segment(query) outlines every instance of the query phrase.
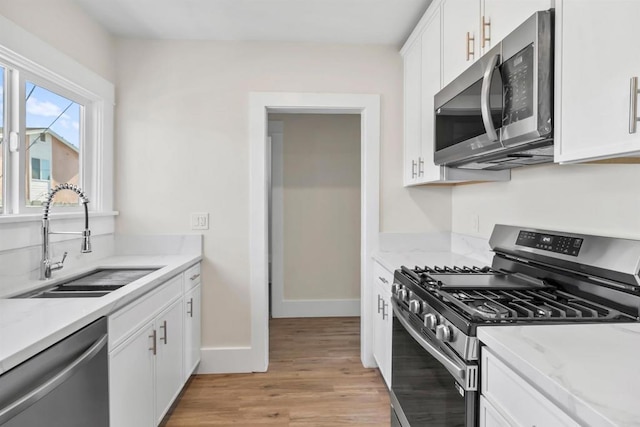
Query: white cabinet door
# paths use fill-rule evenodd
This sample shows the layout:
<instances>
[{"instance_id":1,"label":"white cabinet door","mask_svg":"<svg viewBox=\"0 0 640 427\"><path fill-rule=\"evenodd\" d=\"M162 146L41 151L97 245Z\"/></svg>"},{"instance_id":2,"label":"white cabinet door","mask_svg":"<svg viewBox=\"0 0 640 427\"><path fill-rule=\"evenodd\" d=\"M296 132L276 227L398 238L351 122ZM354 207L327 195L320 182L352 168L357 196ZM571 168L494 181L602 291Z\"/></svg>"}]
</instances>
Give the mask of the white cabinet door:
<instances>
[{"instance_id":1,"label":"white cabinet door","mask_svg":"<svg viewBox=\"0 0 640 427\"><path fill-rule=\"evenodd\" d=\"M630 133L630 105L638 94L630 94L630 81L632 77L640 77L640 56L636 45L640 39L640 0L556 0L556 82L555 161L560 162L577 161L640 154L640 132Z\"/></svg>"},{"instance_id":2,"label":"white cabinet door","mask_svg":"<svg viewBox=\"0 0 640 427\"><path fill-rule=\"evenodd\" d=\"M487 51L516 28L537 11L546 10L551 9L551 0L484 0L481 27L480 36L480 44L483 52Z\"/></svg>"},{"instance_id":3,"label":"white cabinet door","mask_svg":"<svg viewBox=\"0 0 640 427\"><path fill-rule=\"evenodd\" d=\"M480 411L479 416L479 427L511 427L516 426L516 424L508 421L498 410L494 408L484 396L480 396L480 403L479 407Z\"/></svg>"},{"instance_id":4,"label":"white cabinet door","mask_svg":"<svg viewBox=\"0 0 640 427\"><path fill-rule=\"evenodd\" d=\"M480 12L480 0L442 0L442 23L443 51L442 55L443 69L443 87L448 84L480 57L479 40Z\"/></svg>"},{"instance_id":5,"label":"white cabinet door","mask_svg":"<svg viewBox=\"0 0 640 427\"><path fill-rule=\"evenodd\" d=\"M420 40L418 39L405 54L404 59L404 186L416 184L418 176L418 158L420 157L421 135L421 55Z\"/></svg>"},{"instance_id":6,"label":"white cabinet door","mask_svg":"<svg viewBox=\"0 0 640 427\"><path fill-rule=\"evenodd\" d=\"M110 425L114 427L151 427L155 425L154 412L154 379L153 324L149 323L142 328L109 354L109 391Z\"/></svg>"},{"instance_id":7,"label":"white cabinet door","mask_svg":"<svg viewBox=\"0 0 640 427\"><path fill-rule=\"evenodd\" d=\"M375 358L381 373L388 387L391 387L391 318L390 291L384 287L381 283L375 280L374 291L374 358Z\"/></svg>"},{"instance_id":8,"label":"white cabinet door","mask_svg":"<svg viewBox=\"0 0 640 427\"><path fill-rule=\"evenodd\" d=\"M193 372L200 360L201 328L201 285L198 285L189 291L185 296L184 305L185 333L184 356L185 362L184 373L185 375L184 380L186 381Z\"/></svg>"},{"instance_id":9,"label":"white cabinet door","mask_svg":"<svg viewBox=\"0 0 640 427\"><path fill-rule=\"evenodd\" d=\"M434 119L434 97L441 88L441 32L440 7L438 6L434 14L426 26L421 38L421 54L422 82L421 86L422 94L422 107L421 154L419 160L419 181L424 182L437 182L441 180L441 166L434 164L434 140L435 136Z\"/></svg>"},{"instance_id":10,"label":"white cabinet door","mask_svg":"<svg viewBox=\"0 0 640 427\"><path fill-rule=\"evenodd\" d=\"M159 423L180 391L183 383L183 311L182 298L176 301L157 317L155 324L157 335L156 374L156 419Z\"/></svg>"}]
</instances>

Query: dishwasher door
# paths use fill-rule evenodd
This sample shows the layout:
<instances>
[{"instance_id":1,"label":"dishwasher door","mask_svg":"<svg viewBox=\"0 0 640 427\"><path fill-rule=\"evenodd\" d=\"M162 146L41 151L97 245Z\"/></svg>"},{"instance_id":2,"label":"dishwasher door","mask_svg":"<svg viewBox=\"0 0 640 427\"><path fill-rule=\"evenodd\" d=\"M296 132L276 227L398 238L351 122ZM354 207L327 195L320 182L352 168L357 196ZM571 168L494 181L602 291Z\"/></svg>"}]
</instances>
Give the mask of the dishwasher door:
<instances>
[{"instance_id":1,"label":"dishwasher door","mask_svg":"<svg viewBox=\"0 0 640 427\"><path fill-rule=\"evenodd\" d=\"M0 426L5 427L62 426L69 427L109 427L107 335L107 318L102 318L62 340L0 376Z\"/></svg>"}]
</instances>

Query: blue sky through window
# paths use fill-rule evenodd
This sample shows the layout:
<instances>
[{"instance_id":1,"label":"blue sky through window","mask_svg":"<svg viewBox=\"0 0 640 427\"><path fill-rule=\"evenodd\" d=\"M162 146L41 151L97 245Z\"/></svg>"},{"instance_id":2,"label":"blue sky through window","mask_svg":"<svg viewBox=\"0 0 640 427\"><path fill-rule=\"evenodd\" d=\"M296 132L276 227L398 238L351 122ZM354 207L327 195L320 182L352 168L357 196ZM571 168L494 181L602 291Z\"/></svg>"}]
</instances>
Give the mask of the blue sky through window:
<instances>
[{"instance_id":1,"label":"blue sky through window","mask_svg":"<svg viewBox=\"0 0 640 427\"><path fill-rule=\"evenodd\" d=\"M26 128L49 128L74 146L79 148L80 124L80 105L66 98L34 84L30 82L26 82Z\"/></svg>"}]
</instances>

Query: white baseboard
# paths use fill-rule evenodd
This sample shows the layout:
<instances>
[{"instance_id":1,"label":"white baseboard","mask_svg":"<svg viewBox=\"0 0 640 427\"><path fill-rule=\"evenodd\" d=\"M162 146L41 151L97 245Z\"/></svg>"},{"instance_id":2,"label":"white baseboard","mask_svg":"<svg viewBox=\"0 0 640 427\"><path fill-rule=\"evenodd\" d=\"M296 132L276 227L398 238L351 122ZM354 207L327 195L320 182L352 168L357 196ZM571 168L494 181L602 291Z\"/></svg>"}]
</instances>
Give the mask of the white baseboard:
<instances>
[{"instance_id":1,"label":"white baseboard","mask_svg":"<svg viewBox=\"0 0 640 427\"><path fill-rule=\"evenodd\" d=\"M356 317L360 316L360 299L346 299L344 300L286 300L278 302L274 301L272 309L272 317L277 318L308 317Z\"/></svg>"},{"instance_id":2,"label":"white baseboard","mask_svg":"<svg viewBox=\"0 0 640 427\"><path fill-rule=\"evenodd\" d=\"M201 361L197 369L197 374L241 373L248 373L253 372L252 368L254 360L252 354L251 347L234 347L230 348L201 348Z\"/></svg>"}]
</instances>

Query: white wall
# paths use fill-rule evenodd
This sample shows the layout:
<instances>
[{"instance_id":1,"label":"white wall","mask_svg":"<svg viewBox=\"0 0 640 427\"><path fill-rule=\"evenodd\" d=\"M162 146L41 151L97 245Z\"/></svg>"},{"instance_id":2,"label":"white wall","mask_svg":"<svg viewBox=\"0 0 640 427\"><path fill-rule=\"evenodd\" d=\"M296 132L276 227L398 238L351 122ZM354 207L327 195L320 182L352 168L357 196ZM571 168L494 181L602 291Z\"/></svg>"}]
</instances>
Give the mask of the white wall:
<instances>
[{"instance_id":1,"label":"white wall","mask_svg":"<svg viewBox=\"0 0 640 427\"><path fill-rule=\"evenodd\" d=\"M272 262L284 262L283 275L283 296L285 300L355 300L359 308L360 288L360 202L361 196L360 173L360 126L360 115L298 114L270 115L268 119L282 121L284 132L281 169L283 167L283 206L273 207L273 213L283 211L284 229L282 234L284 258L279 260L279 254L272 254Z\"/></svg>"},{"instance_id":2,"label":"white wall","mask_svg":"<svg viewBox=\"0 0 640 427\"><path fill-rule=\"evenodd\" d=\"M640 164L587 164L583 165L544 165L513 170L511 182L457 186L453 191L453 218L452 231L486 238L490 236L494 224L499 223L537 227L556 230L640 239L640 192L637 187L640 180ZM478 233L474 230L472 216L479 215L480 229Z\"/></svg>"},{"instance_id":3,"label":"white wall","mask_svg":"<svg viewBox=\"0 0 640 427\"><path fill-rule=\"evenodd\" d=\"M106 30L91 18L75 3L71 0L0 0L0 15L4 16L47 43L111 82L115 81L115 51L114 40Z\"/></svg>"},{"instance_id":4,"label":"white wall","mask_svg":"<svg viewBox=\"0 0 640 427\"><path fill-rule=\"evenodd\" d=\"M381 93L381 227L382 231L438 231L450 228L450 188L430 188L406 190L402 188L402 60L392 47L248 42L209 42L120 40L117 44L116 208L121 212L116 229L124 233L189 233L189 212L210 212L211 229L205 232L203 271L203 346L220 347L246 346L250 345L249 260L248 213L249 209L248 94L252 91L355 93Z\"/></svg>"}]
</instances>

